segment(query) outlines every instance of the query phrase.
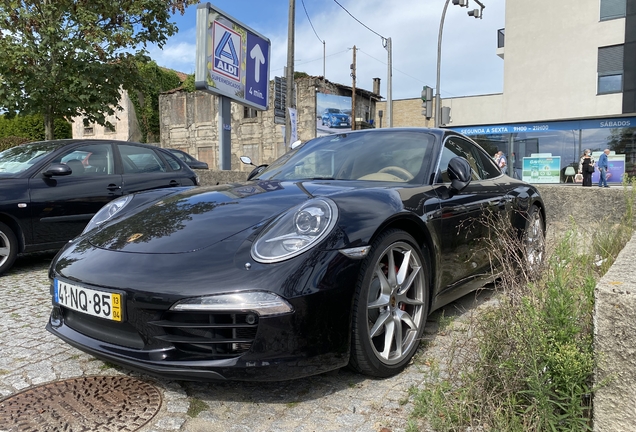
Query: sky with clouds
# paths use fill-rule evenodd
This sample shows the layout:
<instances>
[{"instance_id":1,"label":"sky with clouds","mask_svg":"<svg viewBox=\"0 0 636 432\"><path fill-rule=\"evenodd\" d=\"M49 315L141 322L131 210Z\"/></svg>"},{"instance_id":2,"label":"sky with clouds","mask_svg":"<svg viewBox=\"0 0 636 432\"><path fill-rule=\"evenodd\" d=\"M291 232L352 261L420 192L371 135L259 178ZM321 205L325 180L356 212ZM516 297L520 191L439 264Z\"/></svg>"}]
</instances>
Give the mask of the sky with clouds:
<instances>
[{"instance_id":1,"label":"sky with clouds","mask_svg":"<svg viewBox=\"0 0 636 432\"><path fill-rule=\"evenodd\" d=\"M295 0L295 70L305 72L313 76L323 76L323 40L325 44L325 76L330 81L351 86L350 67L353 61L353 45L357 48L356 62L357 74L356 87L372 90L373 77L381 77L381 94L386 97L387 67L388 57L380 36L391 39L393 71L392 91L393 99L419 98L424 85L436 87L437 41L444 0L336 0ZM482 20L468 16L467 11L479 7L473 0L469 0L469 8L462 8L450 2L444 22L441 69L441 94L443 98L496 93L503 92L503 60L496 55L497 43L497 30L505 26L504 0L481 0L485 7ZM287 60L289 0L216 0L211 3L217 8L271 40L270 77L283 76ZM153 47L149 48L150 55L159 65L187 73L194 73L196 37L196 6L190 6L182 17L179 13L173 17L180 31L161 48Z\"/></svg>"}]
</instances>

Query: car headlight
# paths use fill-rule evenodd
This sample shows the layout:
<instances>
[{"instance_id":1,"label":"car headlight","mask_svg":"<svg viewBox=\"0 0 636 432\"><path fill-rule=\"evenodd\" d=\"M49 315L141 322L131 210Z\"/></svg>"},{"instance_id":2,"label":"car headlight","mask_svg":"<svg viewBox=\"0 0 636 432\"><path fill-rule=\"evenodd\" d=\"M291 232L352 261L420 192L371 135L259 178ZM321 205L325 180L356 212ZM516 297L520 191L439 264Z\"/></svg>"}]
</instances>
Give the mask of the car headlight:
<instances>
[{"instance_id":1,"label":"car headlight","mask_svg":"<svg viewBox=\"0 0 636 432\"><path fill-rule=\"evenodd\" d=\"M256 291L244 292L231 293L184 299L173 305L170 309L176 311L208 311L212 312L235 311L252 311L256 313L260 316L269 316L294 312L292 306L279 296L270 292Z\"/></svg>"},{"instance_id":2,"label":"car headlight","mask_svg":"<svg viewBox=\"0 0 636 432\"><path fill-rule=\"evenodd\" d=\"M338 218L338 209L335 203L327 198L315 198L282 214L268 225L258 237L252 247L252 256L255 261L263 263L272 263L282 261L297 256L313 246L326 237L332 230Z\"/></svg>"},{"instance_id":3,"label":"car headlight","mask_svg":"<svg viewBox=\"0 0 636 432\"><path fill-rule=\"evenodd\" d=\"M132 195L127 195L116 199L103 206L93 217L85 228L82 233L83 234L102 224L110 219L128 204L132 199Z\"/></svg>"}]
</instances>

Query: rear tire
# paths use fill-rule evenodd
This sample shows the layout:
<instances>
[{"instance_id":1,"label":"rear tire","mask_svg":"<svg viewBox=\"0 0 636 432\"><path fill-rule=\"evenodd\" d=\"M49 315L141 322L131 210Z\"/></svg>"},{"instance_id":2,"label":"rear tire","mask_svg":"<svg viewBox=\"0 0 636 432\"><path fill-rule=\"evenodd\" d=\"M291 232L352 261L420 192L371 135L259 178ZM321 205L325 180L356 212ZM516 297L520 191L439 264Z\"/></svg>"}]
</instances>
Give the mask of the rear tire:
<instances>
[{"instance_id":1,"label":"rear tire","mask_svg":"<svg viewBox=\"0 0 636 432\"><path fill-rule=\"evenodd\" d=\"M18 250L18 244L16 236L12 230L5 224L0 222L0 274L2 274L10 268L11 268L17 256Z\"/></svg>"},{"instance_id":2,"label":"rear tire","mask_svg":"<svg viewBox=\"0 0 636 432\"><path fill-rule=\"evenodd\" d=\"M428 286L428 267L416 242L411 235L401 230L390 230L381 234L373 243L370 254L365 258L358 281L354 301L350 366L361 373L377 377L388 377L399 373L406 367L417 350L427 320L429 291Z\"/></svg>"},{"instance_id":3,"label":"rear tire","mask_svg":"<svg viewBox=\"0 0 636 432\"><path fill-rule=\"evenodd\" d=\"M540 209L536 205L532 205L529 211L523 238L523 252L526 265L526 270L530 280L534 280L539 276L543 266L545 257L545 229L543 220Z\"/></svg>"}]
</instances>

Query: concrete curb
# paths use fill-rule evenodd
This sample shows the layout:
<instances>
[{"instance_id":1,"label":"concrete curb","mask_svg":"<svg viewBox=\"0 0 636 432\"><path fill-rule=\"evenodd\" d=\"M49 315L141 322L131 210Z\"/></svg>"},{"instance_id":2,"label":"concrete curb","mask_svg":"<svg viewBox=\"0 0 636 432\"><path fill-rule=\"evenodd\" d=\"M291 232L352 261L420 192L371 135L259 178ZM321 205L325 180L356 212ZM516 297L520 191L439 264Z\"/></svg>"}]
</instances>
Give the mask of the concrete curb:
<instances>
[{"instance_id":1,"label":"concrete curb","mask_svg":"<svg viewBox=\"0 0 636 432\"><path fill-rule=\"evenodd\" d=\"M594 402L594 431L599 432L633 431L636 424L636 343L634 328L636 320L636 274L633 270L636 259L636 241L632 238L621 252L612 266L598 283L595 292L594 336L595 356L598 362L595 383L599 388L595 391Z\"/></svg>"}]
</instances>

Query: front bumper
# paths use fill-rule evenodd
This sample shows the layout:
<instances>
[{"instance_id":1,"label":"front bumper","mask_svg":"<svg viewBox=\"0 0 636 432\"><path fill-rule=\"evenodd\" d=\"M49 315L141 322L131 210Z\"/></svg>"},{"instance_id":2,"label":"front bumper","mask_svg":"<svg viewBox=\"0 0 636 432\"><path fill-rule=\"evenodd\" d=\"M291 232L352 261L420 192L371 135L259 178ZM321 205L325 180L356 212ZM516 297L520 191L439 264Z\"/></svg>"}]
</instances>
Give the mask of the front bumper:
<instances>
[{"instance_id":1,"label":"front bumper","mask_svg":"<svg viewBox=\"0 0 636 432\"><path fill-rule=\"evenodd\" d=\"M63 275L52 270L50 277L77 281L94 289L104 286L125 293L125 322L118 323L80 313L55 305L46 328L50 332L76 348L107 361L163 378L186 380L219 380L278 381L319 374L345 366L349 359L352 303L361 261L347 257L337 251L315 251L276 265L256 265L249 271L237 269L225 275L217 273L208 277L208 291L204 292L203 287L177 292L164 287L175 287L169 281L161 256L154 256L155 278L144 272L136 272L137 277L145 274L145 290L139 290L142 280L130 276L122 279L122 273L109 277L105 271L87 283L87 278L73 277L79 273L94 274L100 269L124 266L118 259L135 260L135 255L95 250L96 259L85 262L73 272L62 268ZM179 300L217 292L214 287L221 285L224 292L235 292L250 286L282 295L293 308L293 313L245 319L246 311L226 312L174 312L169 307ZM148 290L151 285L149 278L155 281L154 290ZM236 327L244 328L240 334L233 333ZM220 268L231 269L229 263ZM255 323L249 328L243 323ZM133 285L138 289L125 288Z\"/></svg>"}]
</instances>

